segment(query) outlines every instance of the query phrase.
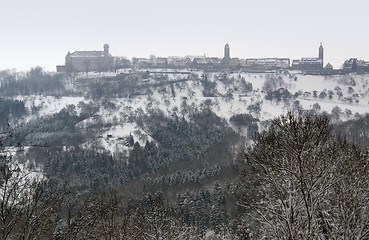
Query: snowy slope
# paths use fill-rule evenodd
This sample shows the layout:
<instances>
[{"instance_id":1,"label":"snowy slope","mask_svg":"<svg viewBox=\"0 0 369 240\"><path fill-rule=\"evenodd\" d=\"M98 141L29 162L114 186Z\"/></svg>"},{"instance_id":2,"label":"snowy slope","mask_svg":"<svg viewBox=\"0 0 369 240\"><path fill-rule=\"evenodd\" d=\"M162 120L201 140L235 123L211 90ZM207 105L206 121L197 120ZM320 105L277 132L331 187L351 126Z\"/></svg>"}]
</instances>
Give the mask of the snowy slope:
<instances>
[{"instance_id":1,"label":"snowy slope","mask_svg":"<svg viewBox=\"0 0 369 240\"><path fill-rule=\"evenodd\" d=\"M100 137L100 144L102 148L116 153L117 149L124 149L122 140L131 134L141 145L152 138L135 123L130 121L130 117L149 113L156 110L160 110L168 117L175 113L180 116L184 115L194 109L200 110L208 107L219 116L227 120L235 114L250 113L262 121L271 119L280 115L293 108L297 104L301 109L310 110L314 108L314 103L317 111L331 113L333 109L339 109L340 119L345 120L354 118L356 114L364 114L369 112L368 104L369 98L369 75L352 75L318 76L304 75L297 73L233 73L226 76L227 80L220 80L223 73L205 73L198 71L192 74L199 76L206 74L209 82L214 83L215 87L212 91L212 96L204 96L204 86L200 76L197 80L189 77L180 81L181 77L176 74L169 74L167 83L159 86L149 85L147 90L150 94L135 96L131 98L110 98L109 101L114 104L115 108L111 109L99 106L99 111L94 118L86 119L84 123L79 124L82 128L88 126L88 122L94 122L97 118L111 127L101 130ZM79 102L91 103L90 99L83 97L63 97L57 98L49 96L18 96L17 99L24 101L30 113L33 108L38 108L37 116L43 116L59 112L63 108L73 104L79 114ZM288 101L270 101L265 99L268 90L266 86L275 90L283 87L296 97ZM260 112L251 112L246 108L253 104L261 104ZM252 84L253 91L245 91L243 87L244 82ZM152 78L149 83L155 82ZM91 102L97 105L99 102ZM99 74L99 78L104 77Z\"/></svg>"}]
</instances>

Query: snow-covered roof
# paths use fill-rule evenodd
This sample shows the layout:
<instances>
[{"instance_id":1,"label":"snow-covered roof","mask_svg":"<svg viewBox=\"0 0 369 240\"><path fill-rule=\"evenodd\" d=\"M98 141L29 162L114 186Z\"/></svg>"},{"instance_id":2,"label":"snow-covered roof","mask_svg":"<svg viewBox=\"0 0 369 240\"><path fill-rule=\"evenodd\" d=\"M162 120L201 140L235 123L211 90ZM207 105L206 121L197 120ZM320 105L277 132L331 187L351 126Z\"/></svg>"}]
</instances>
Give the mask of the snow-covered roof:
<instances>
[{"instance_id":1,"label":"snow-covered roof","mask_svg":"<svg viewBox=\"0 0 369 240\"><path fill-rule=\"evenodd\" d=\"M333 66L329 63L323 68L328 69L333 69Z\"/></svg>"},{"instance_id":2,"label":"snow-covered roof","mask_svg":"<svg viewBox=\"0 0 369 240\"><path fill-rule=\"evenodd\" d=\"M216 57L211 57L207 58L208 63L218 64L222 63L221 62L220 58Z\"/></svg>"},{"instance_id":3,"label":"snow-covered roof","mask_svg":"<svg viewBox=\"0 0 369 240\"><path fill-rule=\"evenodd\" d=\"M207 60L204 58L195 58L194 61L194 63L199 64L207 64Z\"/></svg>"},{"instance_id":4,"label":"snow-covered roof","mask_svg":"<svg viewBox=\"0 0 369 240\"><path fill-rule=\"evenodd\" d=\"M76 58L81 57L111 57L113 56L109 53L102 51L76 51L67 55L70 57Z\"/></svg>"},{"instance_id":5,"label":"snow-covered roof","mask_svg":"<svg viewBox=\"0 0 369 240\"><path fill-rule=\"evenodd\" d=\"M246 59L246 63L264 64L271 63L288 63L289 65L290 59L288 58L249 58L251 59Z\"/></svg>"}]
</instances>

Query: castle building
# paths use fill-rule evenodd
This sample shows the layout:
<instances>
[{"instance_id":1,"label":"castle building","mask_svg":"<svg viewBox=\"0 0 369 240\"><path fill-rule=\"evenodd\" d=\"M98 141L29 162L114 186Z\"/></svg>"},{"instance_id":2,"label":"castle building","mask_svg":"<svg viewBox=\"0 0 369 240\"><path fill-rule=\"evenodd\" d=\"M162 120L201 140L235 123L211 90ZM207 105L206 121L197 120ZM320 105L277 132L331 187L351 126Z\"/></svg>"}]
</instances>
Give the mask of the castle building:
<instances>
[{"instance_id":1,"label":"castle building","mask_svg":"<svg viewBox=\"0 0 369 240\"><path fill-rule=\"evenodd\" d=\"M345 61L343 65L343 70L345 73L350 72L369 72L369 61L360 60L356 58L350 58L350 59Z\"/></svg>"},{"instance_id":2,"label":"castle building","mask_svg":"<svg viewBox=\"0 0 369 240\"><path fill-rule=\"evenodd\" d=\"M70 73L71 72L100 72L112 70L114 69L114 58L109 52L109 45L104 43L104 51L76 51L72 53L68 52L65 59L65 71Z\"/></svg>"},{"instance_id":3,"label":"castle building","mask_svg":"<svg viewBox=\"0 0 369 240\"><path fill-rule=\"evenodd\" d=\"M292 65L292 69L301 70L305 72L319 72L323 70L324 53L324 49L322 45L323 44L320 44L318 56L318 58L311 57L307 58L302 58L299 60L293 60Z\"/></svg>"}]
</instances>

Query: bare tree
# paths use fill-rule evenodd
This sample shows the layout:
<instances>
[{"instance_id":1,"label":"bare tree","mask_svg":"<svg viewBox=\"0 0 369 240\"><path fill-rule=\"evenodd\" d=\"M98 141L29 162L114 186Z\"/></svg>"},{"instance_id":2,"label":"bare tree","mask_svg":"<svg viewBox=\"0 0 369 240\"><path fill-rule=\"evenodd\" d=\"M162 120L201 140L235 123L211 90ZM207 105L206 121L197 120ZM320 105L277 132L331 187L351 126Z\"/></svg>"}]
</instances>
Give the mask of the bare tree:
<instances>
[{"instance_id":1,"label":"bare tree","mask_svg":"<svg viewBox=\"0 0 369 240\"><path fill-rule=\"evenodd\" d=\"M328 239L342 238L342 236L360 237L355 239L367 238L369 222L367 209L369 193L368 185L369 181L365 176L368 172L368 157L353 145L332 135L332 127L328 117L288 113L287 115L273 120L269 130L257 136L253 145L245 150L243 160L240 164L241 172L247 183L248 191L241 205L252 209L253 216L261 224L260 235L278 239ZM356 171L360 167L360 174Z\"/></svg>"},{"instance_id":2,"label":"bare tree","mask_svg":"<svg viewBox=\"0 0 369 240\"><path fill-rule=\"evenodd\" d=\"M5 134L0 134L0 212L0 233L1 239L39 239L52 237L49 235L53 230L56 222L58 205L61 199L54 194L50 194L48 182L43 180L41 176L33 174L15 160L13 158L9 151L4 150L1 142L11 135Z\"/></svg>"},{"instance_id":3,"label":"bare tree","mask_svg":"<svg viewBox=\"0 0 369 240\"><path fill-rule=\"evenodd\" d=\"M0 203L0 231L2 239L7 239L11 237L13 233L17 230L17 226L20 224L24 202L27 197L28 193L27 185L29 185L29 181L24 174L23 174L18 166L12 164L12 159L2 151L0 157L1 162L0 165L0 196L1 194Z\"/></svg>"},{"instance_id":4,"label":"bare tree","mask_svg":"<svg viewBox=\"0 0 369 240\"><path fill-rule=\"evenodd\" d=\"M167 240L194 239L198 239L202 236L198 232L196 228L185 223L181 219L177 217L173 210L165 206L163 200L162 196L160 194L153 196L148 196L141 201L140 206L137 206L135 217L137 220L138 225L136 226L139 239L150 240Z\"/></svg>"},{"instance_id":5,"label":"bare tree","mask_svg":"<svg viewBox=\"0 0 369 240\"><path fill-rule=\"evenodd\" d=\"M325 211L321 213L323 219L329 227L327 230L331 233L331 237L336 239L340 238L345 239L369 239L369 181L368 177L369 169L368 153L363 152L355 146L346 142L342 142L341 146L340 153L344 155L343 162L337 166L335 174L337 175L332 191L334 199L330 203L330 211Z\"/></svg>"}]
</instances>

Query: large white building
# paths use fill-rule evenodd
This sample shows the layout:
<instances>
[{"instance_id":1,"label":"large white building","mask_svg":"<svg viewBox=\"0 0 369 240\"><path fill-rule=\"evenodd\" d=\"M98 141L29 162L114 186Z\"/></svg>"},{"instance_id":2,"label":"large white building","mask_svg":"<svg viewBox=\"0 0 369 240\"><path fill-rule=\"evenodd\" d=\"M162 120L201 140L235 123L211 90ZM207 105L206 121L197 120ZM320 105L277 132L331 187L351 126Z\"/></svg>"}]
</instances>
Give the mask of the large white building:
<instances>
[{"instance_id":1,"label":"large white building","mask_svg":"<svg viewBox=\"0 0 369 240\"><path fill-rule=\"evenodd\" d=\"M72 53L68 52L65 58L65 66L57 66L58 71L63 71L71 73L72 72L100 72L112 70L114 69L114 58L109 52L109 44L104 44L104 51L76 51Z\"/></svg>"},{"instance_id":2,"label":"large white building","mask_svg":"<svg viewBox=\"0 0 369 240\"><path fill-rule=\"evenodd\" d=\"M245 64L247 67L255 69L286 69L290 67L290 59L288 58L249 58L251 59L246 59Z\"/></svg>"}]
</instances>

